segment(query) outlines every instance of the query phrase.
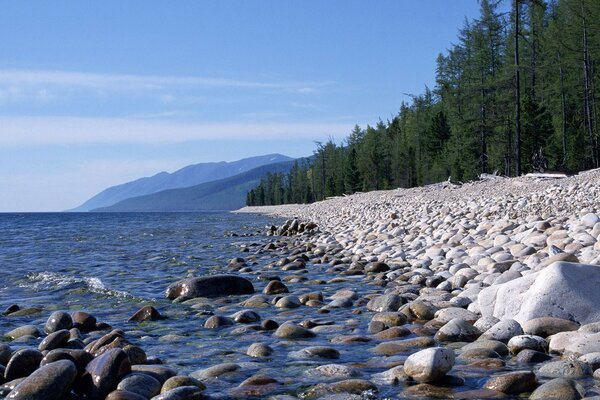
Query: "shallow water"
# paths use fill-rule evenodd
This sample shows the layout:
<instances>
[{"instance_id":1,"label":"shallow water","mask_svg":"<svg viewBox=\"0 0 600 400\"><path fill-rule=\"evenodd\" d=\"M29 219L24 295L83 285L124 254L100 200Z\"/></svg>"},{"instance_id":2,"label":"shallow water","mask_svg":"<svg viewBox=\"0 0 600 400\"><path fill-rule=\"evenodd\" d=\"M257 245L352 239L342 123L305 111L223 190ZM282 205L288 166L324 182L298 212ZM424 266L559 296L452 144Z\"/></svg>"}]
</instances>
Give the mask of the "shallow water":
<instances>
[{"instance_id":1,"label":"shallow water","mask_svg":"<svg viewBox=\"0 0 600 400\"><path fill-rule=\"evenodd\" d=\"M318 333L315 338L290 341L276 338L271 331L255 331L237 332L243 325L214 330L205 329L203 310L226 316L245 308L239 302L251 296L234 296L210 300L205 306L173 303L164 297L164 290L170 284L189 275L196 276L227 272L226 266L231 258L252 256L254 251L243 253L239 247L268 242L263 227L282 221L255 215L221 213L91 214L0 214L0 309L16 303L21 307L42 307L42 313L18 317L0 317L0 334L25 324L36 324L41 329L53 310L84 310L96 316L98 320L125 331L127 339L143 348L150 357L157 357L181 373L188 373L220 363L232 362L242 366L240 371L206 382L208 394L217 398L230 398L235 387L246 378L257 373L274 377L281 383L271 393L297 395L314 383L337 381L313 373L316 366L333 363L350 365L357 371L357 378L370 379L376 374L401 363L409 353L386 357L373 354L372 349L381 341L375 340L365 343L340 344L335 337L341 335L360 335L368 338L367 326L372 316L370 312L357 313L353 311L366 309L360 300L351 308L331 308L325 315L316 307L302 307L289 310L276 308L272 305L254 309L264 319L270 318L278 322L310 320L336 325L313 328ZM283 271L269 265L285 255L278 252L261 252L250 265L252 270L244 275L251 280L259 294L267 282L258 278L261 273L280 276L305 275L307 279L321 282L285 282L294 295L318 290L326 300L339 289L355 290L358 300L372 294L381 294L384 288L363 282L364 276L347 276L334 282L330 264L309 264L305 271ZM334 346L340 353L340 359L299 359L294 353L306 346ZM492 372L480 370L454 373L466 380L464 385L452 388L453 392L480 388ZM154 305L167 319L139 324L126 321L140 306ZM253 342L263 342L273 347L274 355L263 359L251 358L244 353ZM378 382L379 393L375 398L405 398L402 385L386 385ZM12 347L37 346L40 339L32 343L11 343ZM231 237L232 232L249 236ZM509 362L504 370L516 368Z\"/></svg>"}]
</instances>

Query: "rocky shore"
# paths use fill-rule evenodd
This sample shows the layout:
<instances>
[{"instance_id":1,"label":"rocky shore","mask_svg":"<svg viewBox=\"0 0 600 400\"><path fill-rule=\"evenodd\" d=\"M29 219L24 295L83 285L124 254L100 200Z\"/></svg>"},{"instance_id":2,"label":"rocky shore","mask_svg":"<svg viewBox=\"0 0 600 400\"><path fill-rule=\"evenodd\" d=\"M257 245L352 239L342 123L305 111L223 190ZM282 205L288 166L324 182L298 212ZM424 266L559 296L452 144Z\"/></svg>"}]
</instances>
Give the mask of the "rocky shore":
<instances>
[{"instance_id":1,"label":"rocky shore","mask_svg":"<svg viewBox=\"0 0 600 400\"><path fill-rule=\"evenodd\" d=\"M187 276L165 288L167 320L162 311L146 306L115 330L83 311L51 313L43 326L17 323L0 346L0 395L12 399L68 399L153 400L270 398L274 400L305 399L449 398L456 399L503 398L561 399L600 398L600 317L600 171L592 171L559 180L490 177L483 181L459 185L449 183L420 188L366 193L305 205L243 209L289 218L285 224L268 228L271 241L240 244L240 255L209 276ZM184 345L187 338L197 333L177 331L180 319L197 321L194 329L204 338L191 364L174 365L143 350L143 341L131 324L159 325L159 341ZM40 311L10 307L3 318L21 321Z\"/></svg>"}]
</instances>

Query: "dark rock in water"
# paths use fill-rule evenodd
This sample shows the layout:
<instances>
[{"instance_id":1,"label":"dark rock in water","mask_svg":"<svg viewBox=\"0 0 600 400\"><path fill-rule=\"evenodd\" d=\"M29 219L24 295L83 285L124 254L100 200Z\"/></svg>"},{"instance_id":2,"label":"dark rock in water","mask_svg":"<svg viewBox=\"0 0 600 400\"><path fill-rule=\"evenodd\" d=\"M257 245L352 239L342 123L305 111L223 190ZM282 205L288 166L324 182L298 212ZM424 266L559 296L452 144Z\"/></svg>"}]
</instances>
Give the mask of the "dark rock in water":
<instances>
[{"instance_id":1,"label":"dark rock in water","mask_svg":"<svg viewBox=\"0 0 600 400\"><path fill-rule=\"evenodd\" d=\"M62 329L50 334L39 344L38 348L40 351L51 350L62 347L66 345L70 337L70 333L67 329Z\"/></svg>"},{"instance_id":2,"label":"dark rock in water","mask_svg":"<svg viewBox=\"0 0 600 400\"><path fill-rule=\"evenodd\" d=\"M80 391L91 400L100 400L105 398L109 393L115 389L120 379L124 376L131 372L131 364L125 352L121 349L110 349L90 362L86 367L85 371L81 379Z\"/></svg>"},{"instance_id":3,"label":"dark rock in water","mask_svg":"<svg viewBox=\"0 0 600 400\"><path fill-rule=\"evenodd\" d=\"M233 275L216 275L203 277L183 279L169 286L166 291L166 297L170 299L182 298L183 299L189 299L197 297L215 297L231 295L237 295L250 294L254 293L254 288L251 282L245 278Z\"/></svg>"},{"instance_id":4,"label":"dark rock in water","mask_svg":"<svg viewBox=\"0 0 600 400\"><path fill-rule=\"evenodd\" d=\"M177 375L176 371L168 367L159 365L135 365L131 367L133 372L138 372L143 373L149 375L158 380L161 384L170 378Z\"/></svg>"},{"instance_id":5,"label":"dark rock in water","mask_svg":"<svg viewBox=\"0 0 600 400\"><path fill-rule=\"evenodd\" d=\"M44 331L49 334L53 333L59 330L65 329L70 330L73 326L73 321L70 315L63 311L56 311L49 317L44 327Z\"/></svg>"},{"instance_id":6,"label":"dark rock in water","mask_svg":"<svg viewBox=\"0 0 600 400\"><path fill-rule=\"evenodd\" d=\"M122 330L114 330L109 333L103 336L99 339L95 341L88 344L84 349L95 356L99 355L110 349L118 348L122 348L128 344L130 344L124 339Z\"/></svg>"},{"instance_id":7,"label":"dark rock in water","mask_svg":"<svg viewBox=\"0 0 600 400\"><path fill-rule=\"evenodd\" d=\"M5 366L7 364L11 357L12 353L10 346L4 343L0 343L0 364Z\"/></svg>"},{"instance_id":8,"label":"dark rock in water","mask_svg":"<svg viewBox=\"0 0 600 400\"><path fill-rule=\"evenodd\" d=\"M7 364L4 376L6 381L10 381L14 379L24 377L29 375L38 368L43 357L42 353L40 351L32 349L21 349L14 353Z\"/></svg>"},{"instance_id":9,"label":"dark rock in water","mask_svg":"<svg viewBox=\"0 0 600 400\"><path fill-rule=\"evenodd\" d=\"M189 376L175 376L166 380L163 384L161 389L161 393L164 393L178 387L187 386L195 386L201 390L206 389L206 386L200 381L196 379Z\"/></svg>"},{"instance_id":10,"label":"dark rock in water","mask_svg":"<svg viewBox=\"0 0 600 400\"><path fill-rule=\"evenodd\" d=\"M86 312L81 311L77 311L72 314L73 326L84 332L95 331L97 322L95 317Z\"/></svg>"},{"instance_id":11,"label":"dark rock in water","mask_svg":"<svg viewBox=\"0 0 600 400\"><path fill-rule=\"evenodd\" d=\"M538 363L550 360L553 358L549 355L535 350L525 349L518 353L515 359L517 363Z\"/></svg>"},{"instance_id":12,"label":"dark rock in water","mask_svg":"<svg viewBox=\"0 0 600 400\"><path fill-rule=\"evenodd\" d=\"M148 398L133 392L122 390L117 390L112 392L107 396L105 400L147 400Z\"/></svg>"},{"instance_id":13,"label":"dark rock in water","mask_svg":"<svg viewBox=\"0 0 600 400\"><path fill-rule=\"evenodd\" d=\"M540 386L531 394L530 399L534 400L557 399L562 399L577 400L582 398L585 392L584 388L573 380L561 378L557 378L549 381Z\"/></svg>"},{"instance_id":14,"label":"dark rock in water","mask_svg":"<svg viewBox=\"0 0 600 400\"><path fill-rule=\"evenodd\" d=\"M7 315L15 312L21 309L20 308L18 305L14 304L6 308L4 312L1 314L6 315Z\"/></svg>"},{"instance_id":15,"label":"dark rock in water","mask_svg":"<svg viewBox=\"0 0 600 400\"><path fill-rule=\"evenodd\" d=\"M45 355L40 364L42 366L49 364L56 361L63 360L68 360L74 362L77 368L79 375L82 375L85 370L85 368L90 361L93 360L93 356L89 353L82 350L62 349L55 349L50 351Z\"/></svg>"},{"instance_id":16,"label":"dark rock in water","mask_svg":"<svg viewBox=\"0 0 600 400\"><path fill-rule=\"evenodd\" d=\"M150 398L159 394L162 386L161 382L149 375L137 372L134 372L124 377L119 383L117 387L117 390L132 392L141 395L145 398Z\"/></svg>"},{"instance_id":17,"label":"dark rock in water","mask_svg":"<svg viewBox=\"0 0 600 400\"><path fill-rule=\"evenodd\" d=\"M222 316L212 316L206 320L204 324L204 328L211 329L216 329L224 327L231 326L235 324L234 320L230 318Z\"/></svg>"},{"instance_id":18,"label":"dark rock in water","mask_svg":"<svg viewBox=\"0 0 600 400\"><path fill-rule=\"evenodd\" d=\"M279 281L275 280L271 280L267 286L263 289L263 293L270 295L286 293L289 293L289 290L285 284Z\"/></svg>"},{"instance_id":19,"label":"dark rock in water","mask_svg":"<svg viewBox=\"0 0 600 400\"><path fill-rule=\"evenodd\" d=\"M536 389L537 385L536 377L534 373L529 371L516 371L493 376L487 381L484 388L493 390L508 394L518 394L527 392L531 392Z\"/></svg>"},{"instance_id":20,"label":"dark rock in water","mask_svg":"<svg viewBox=\"0 0 600 400\"><path fill-rule=\"evenodd\" d=\"M176 388L172 389L152 398L152 400L198 400L205 399L205 396L202 395L202 390L195 386L181 386Z\"/></svg>"},{"instance_id":21,"label":"dark rock in water","mask_svg":"<svg viewBox=\"0 0 600 400\"><path fill-rule=\"evenodd\" d=\"M20 400L37 400L41 399L48 400L60 400L66 398L77 376L77 368L73 362L66 360L60 360L47 365L39 369L34 372L15 387L6 398Z\"/></svg>"},{"instance_id":22,"label":"dark rock in water","mask_svg":"<svg viewBox=\"0 0 600 400\"><path fill-rule=\"evenodd\" d=\"M133 321L137 322L150 321L154 321L162 319L161 314L154 307L150 306L145 306L138 310L135 314L129 318L129 322Z\"/></svg>"}]
</instances>

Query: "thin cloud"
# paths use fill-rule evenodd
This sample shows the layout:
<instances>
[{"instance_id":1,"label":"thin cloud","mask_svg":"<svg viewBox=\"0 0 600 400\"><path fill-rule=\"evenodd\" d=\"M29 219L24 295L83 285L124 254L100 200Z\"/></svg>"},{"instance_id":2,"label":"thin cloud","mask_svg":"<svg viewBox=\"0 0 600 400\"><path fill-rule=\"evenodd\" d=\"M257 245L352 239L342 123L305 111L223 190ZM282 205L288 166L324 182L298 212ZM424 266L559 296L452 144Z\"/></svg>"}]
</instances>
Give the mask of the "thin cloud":
<instances>
[{"instance_id":1,"label":"thin cloud","mask_svg":"<svg viewBox=\"0 0 600 400\"><path fill-rule=\"evenodd\" d=\"M354 124L348 123L314 122L286 123L226 122L196 123L149 120L105 118L50 117L0 117L0 145L7 146L73 144L164 143L177 143L210 139L221 139L230 140L239 139L264 140L304 138L313 140L330 136L345 136L352 128Z\"/></svg>"},{"instance_id":2,"label":"thin cloud","mask_svg":"<svg viewBox=\"0 0 600 400\"><path fill-rule=\"evenodd\" d=\"M316 87L329 86L333 82L275 82L191 76L168 76L121 74L104 74L73 71L29 70L14 70L6 69L0 71L0 85L9 85L13 87L23 85L49 85L53 86L113 90L121 90L134 88L144 90L157 90L175 87L216 88L236 88L293 90L302 93L314 92Z\"/></svg>"}]
</instances>

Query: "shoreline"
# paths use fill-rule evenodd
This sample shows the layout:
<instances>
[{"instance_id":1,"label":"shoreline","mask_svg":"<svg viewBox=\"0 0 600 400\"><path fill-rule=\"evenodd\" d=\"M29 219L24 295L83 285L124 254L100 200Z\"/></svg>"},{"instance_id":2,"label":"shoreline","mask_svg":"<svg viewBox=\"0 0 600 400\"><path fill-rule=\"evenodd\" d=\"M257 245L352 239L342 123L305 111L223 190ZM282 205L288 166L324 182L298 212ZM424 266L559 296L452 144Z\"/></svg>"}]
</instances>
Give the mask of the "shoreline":
<instances>
[{"instance_id":1,"label":"shoreline","mask_svg":"<svg viewBox=\"0 0 600 400\"><path fill-rule=\"evenodd\" d=\"M54 327L36 351L43 351L51 341L59 360L22 376L27 390L43 390L33 376L58 381L75 373L67 359L95 356L91 367L76 365L80 371L105 383L98 398L129 399L134 395L119 393L116 380L107 379L99 364L113 371L124 365L134 373L119 378L119 390L142 391L137 380L162 380L148 400L173 400L186 391L202 399L344 399L357 400L387 398L511 398L515 396L543 399L560 392L563 399L600 395L594 384L600 375L600 294L596 289L600 273L600 169L572 177L549 181L526 178L498 178L461 185L441 184L420 188L362 193L307 205L247 208L238 212L297 218L277 228L284 235L238 244L239 255L212 275L190 276L170 285L167 294L172 301L166 319L153 322L154 311L146 310L139 318L157 329L156 341L178 344L180 351L196 352L201 361L180 365L156 365L161 361L142 351L143 339L132 325L109 332L101 324L86 332L81 317L58 312L64 325ZM198 321L194 347L186 346L192 335L176 328L183 321ZM43 334L29 326L20 327L26 344L38 343ZM3 366L18 355L22 346L18 338L4 350ZM97 390L88 382L78 378L86 395ZM171 378L184 368L185 376ZM10 387L1 387L3 393L10 393Z\"/></svg>"}]
</instances>

